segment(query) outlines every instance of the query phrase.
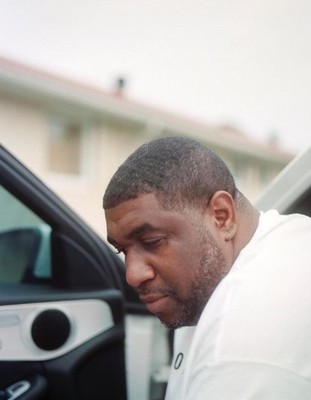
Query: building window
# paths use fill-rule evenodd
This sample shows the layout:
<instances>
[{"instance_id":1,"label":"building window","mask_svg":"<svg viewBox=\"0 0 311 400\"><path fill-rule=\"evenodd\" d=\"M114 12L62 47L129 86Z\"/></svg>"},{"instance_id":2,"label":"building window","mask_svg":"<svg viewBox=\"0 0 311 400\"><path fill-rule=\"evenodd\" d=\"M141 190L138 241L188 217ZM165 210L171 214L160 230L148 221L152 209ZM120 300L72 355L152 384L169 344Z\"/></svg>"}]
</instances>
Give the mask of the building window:
<instances>
[{"instance_id":1,"label":"building window","mask_svg":"<svg viewBox=\"0 0 311 400\"><path fill-rule=\"evenodd\" d=\"M48 169L52 172L65 174L78 175L81 173L82 156L82 147L83 127L81 123L73 121L63 120L53 120L51 124L50 123L48 150Z\"/></svg>"}]
</instances>

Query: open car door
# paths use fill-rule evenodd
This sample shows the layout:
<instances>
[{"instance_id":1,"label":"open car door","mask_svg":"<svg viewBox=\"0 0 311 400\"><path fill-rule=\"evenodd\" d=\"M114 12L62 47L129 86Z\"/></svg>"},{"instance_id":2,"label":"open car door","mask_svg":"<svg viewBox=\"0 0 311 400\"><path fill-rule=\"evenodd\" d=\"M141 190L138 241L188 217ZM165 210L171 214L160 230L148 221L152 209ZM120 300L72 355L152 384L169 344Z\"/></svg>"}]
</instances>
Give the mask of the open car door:
<instances>
[{"instance_id":1,"label":"open car door","mask_svg":"<svg viewBox=\"0 0 311 400\"><path fill-rule=\"evenodd\" d=\"M0 398L19 399L79 400L100 399L127 400L124 348L124 296L129 289L125 286L123 264L100 238L41 182L1 146L0 147L0 304Z\"/></svg>"}]
</instances>

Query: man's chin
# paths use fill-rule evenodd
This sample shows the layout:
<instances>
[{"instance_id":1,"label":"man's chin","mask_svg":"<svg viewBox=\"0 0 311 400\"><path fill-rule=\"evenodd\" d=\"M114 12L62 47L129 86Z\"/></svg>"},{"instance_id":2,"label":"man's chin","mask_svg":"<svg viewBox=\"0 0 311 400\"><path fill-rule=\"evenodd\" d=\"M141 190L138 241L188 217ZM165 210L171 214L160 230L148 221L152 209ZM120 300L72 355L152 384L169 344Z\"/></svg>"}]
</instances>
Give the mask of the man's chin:
<instances>
[{"instance_id":1,"label":"man's chin","mask_svg":"<svg viewBox=\"0 0 311 400\"><path fill-rule=\"evenodd\" d=\"M196 326L198 323L201 314L195 316L191 315L191 317L187 315L181 315L179 319L175 318L177 317L169 319L167 317L166 319L162 316L157 316L160 320L162 324L166 326L169 329L179 329L177 328Z\"/></svg>"},{"instance_id":2,"label":"man's chin","mask_svg":"<svg viewBox=\"0 0 311 400\"><path fill-rule=\"evenodd\" d=\"M160 316L158 316L159 319L161 323L167 327L169 329L173 330L184 327L189 326L195 326L197 323L197 321L190 320L192 321L181 319L166 319Z\"/></svg>"},{"instance_id":3,"label":"man's chin","mask_svg":"<svg viewBox=\"0 0 311 400\"><path fill-rule=\"evenodd\" d=\"M183 325L182 321L175 319L177 318L172 318L166 317L163 315L156 315L162 324L168 328L169 329L176 329L182 327Z\"/></svg>"}]
</instances>

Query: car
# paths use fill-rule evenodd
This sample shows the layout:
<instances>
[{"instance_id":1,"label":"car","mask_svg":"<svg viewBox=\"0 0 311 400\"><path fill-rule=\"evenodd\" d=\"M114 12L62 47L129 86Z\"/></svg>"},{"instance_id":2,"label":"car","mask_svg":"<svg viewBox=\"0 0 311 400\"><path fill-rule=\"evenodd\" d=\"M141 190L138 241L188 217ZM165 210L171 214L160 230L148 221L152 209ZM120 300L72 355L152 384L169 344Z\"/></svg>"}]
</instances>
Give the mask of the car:
<instances>
[{"instance_id":1,"label":"car","mask_svg":"<svg viewBox=\"0 0 311 400\"><path fill-rule=\"evenodd\" d=\"M110 400L163 400L171 357L172 335L154 316L150 314L126 282L124 263L100 237L41 181L4 148L0 146L0 311L0 398L32 400L84 400L92 398ZM281 213L300 212L311 215L311 150L309 149L292 161L267 189L255 206L262 210L276 207Z\"/></svg>"},{"instance_id":2,"label":"car","mask_svg":"<svg viewBox=\"0 0 311 400\"><path fill-rule=\"evenodd\" d=\"M300 213L311 216L311 147L309 147L294 158L269 185L256 203L257 208L263 211L273 208L284 214L295 213Z\"/></svg>"},{"instance_id":3,"label":"car","mask_svg":"<svg viewBox=\"0 0 311 400\"><path fill-rule=\"evenodd\" d=\"M145 307L139 300L137 295L125 281L124 263L100 237L41 181L2 146L0 146L0 204L1 208L0 227L0 398L39 400L87 400L91 399L122 400L162 400L166 382L162 376L170 361L170 349L169 332Z\"/></svg>"}]
</instances>

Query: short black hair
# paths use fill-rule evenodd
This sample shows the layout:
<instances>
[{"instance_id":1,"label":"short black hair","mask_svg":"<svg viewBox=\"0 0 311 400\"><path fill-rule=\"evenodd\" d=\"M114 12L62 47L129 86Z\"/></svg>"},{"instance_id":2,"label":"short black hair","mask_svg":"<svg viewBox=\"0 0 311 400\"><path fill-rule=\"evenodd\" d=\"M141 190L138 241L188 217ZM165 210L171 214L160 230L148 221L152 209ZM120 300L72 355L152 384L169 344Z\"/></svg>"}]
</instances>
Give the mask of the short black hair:
<instances>
[{"instance_id":1,"label":"short black hair","mask_svg":"<svg viewBox=\"0 0 311 400\"><path fill-rule=\"evenodd\" d=\"M237 191L233 177L223 160L200 142L187 137L164 137L152 141L141 146L128 157L115 173L109 183L105 193L103 203L104 209L110 209L127 200L134 199L143 194L154 193L164 208L183 208L188 206L201 207L205 206L214 193L219 190L227 191L234 198Z\"/></svg>"}]
</instances>

